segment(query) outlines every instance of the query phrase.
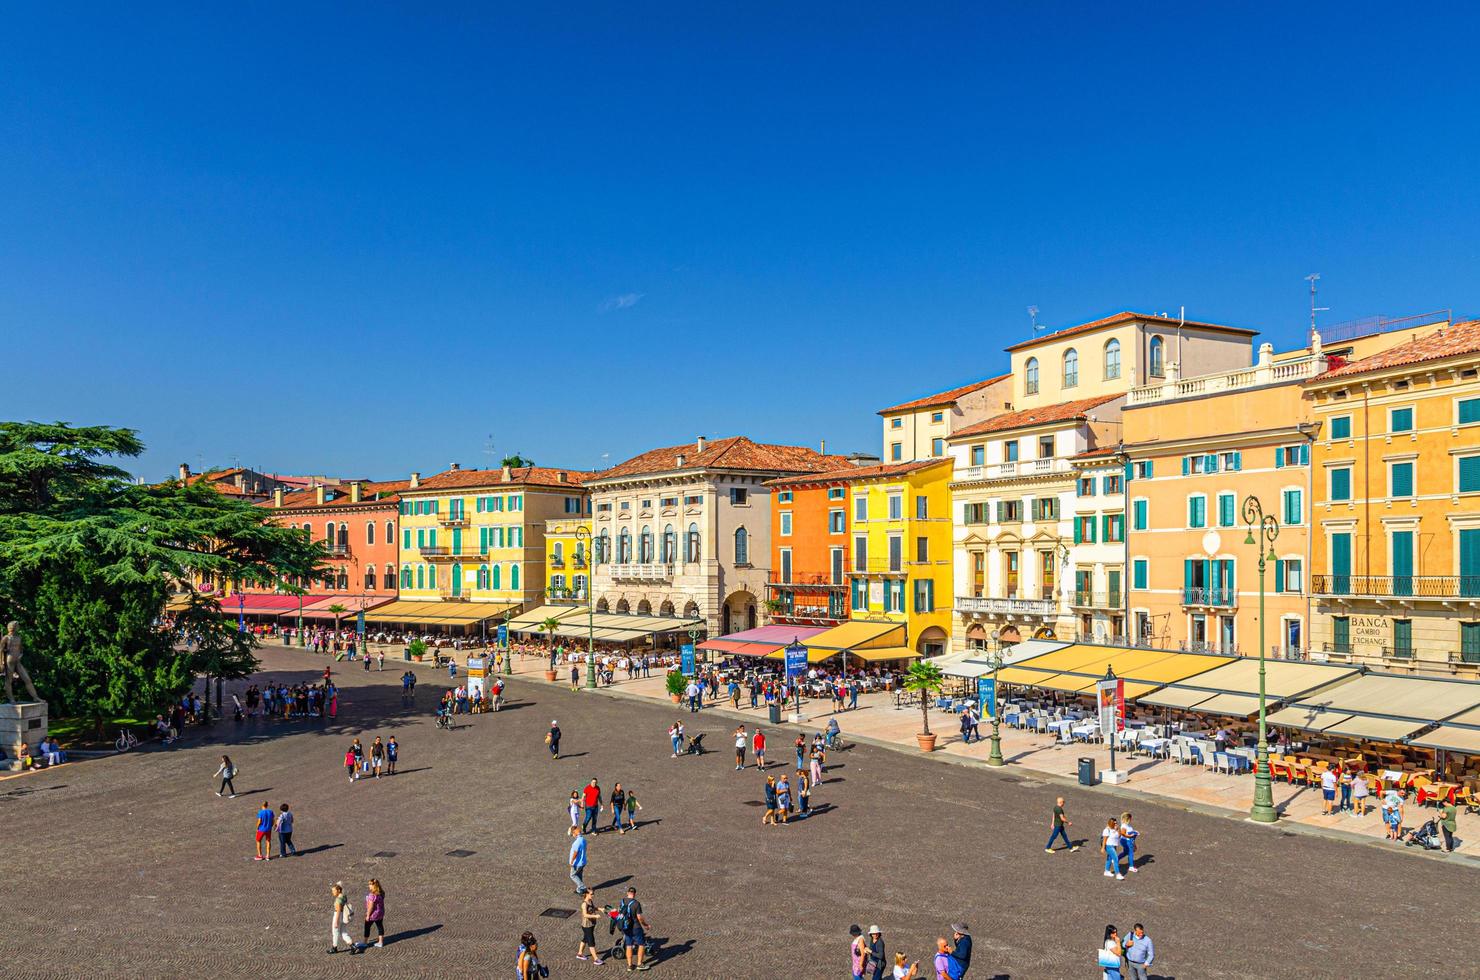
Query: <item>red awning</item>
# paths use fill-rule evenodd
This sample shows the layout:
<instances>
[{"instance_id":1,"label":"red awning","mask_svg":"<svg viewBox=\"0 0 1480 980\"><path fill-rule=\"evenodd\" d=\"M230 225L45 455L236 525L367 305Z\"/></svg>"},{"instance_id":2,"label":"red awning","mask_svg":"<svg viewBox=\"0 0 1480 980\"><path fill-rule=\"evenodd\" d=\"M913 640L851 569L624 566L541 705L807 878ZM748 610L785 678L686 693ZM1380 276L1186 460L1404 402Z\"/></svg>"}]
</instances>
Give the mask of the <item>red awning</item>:
<instances>
[{"instance_id":1,"label":"red awning","mask_svg":"<svg viewBox=\"0 0 1480 980\"><path fill-rule=\"evenodd\" d=\"M235 613L239 611L258 614L279 612L291 608L297 610L301 597L277 594L246 594L240 597L227 593L216 596L224 613ZM306 595L301 598L305 606L325 597L322 595Z\"/></svg>"},{"instance_id":2,"label":"red awning","mask_svg":"<svg viewBox=\"0 0 1480 980\"><path fill-rule=\"evenodd\" d=\"M706 641L700 645L700 649L710 651L740 655L763 657L783 645L770 642L754 643L718 639Z\"/></svg>"}]
</instances>

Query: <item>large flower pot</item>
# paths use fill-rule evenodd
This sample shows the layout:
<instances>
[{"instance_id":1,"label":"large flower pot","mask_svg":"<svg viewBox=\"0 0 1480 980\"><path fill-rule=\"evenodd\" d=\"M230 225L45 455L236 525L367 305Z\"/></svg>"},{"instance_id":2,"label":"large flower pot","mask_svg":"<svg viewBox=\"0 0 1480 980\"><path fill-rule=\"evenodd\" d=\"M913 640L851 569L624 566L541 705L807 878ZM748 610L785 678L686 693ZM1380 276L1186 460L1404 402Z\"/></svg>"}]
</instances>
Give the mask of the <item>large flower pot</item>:
<instances>
[{"instance_id":1,"label":"large flower pot","mask_svg":"<svg viewBox=\"0 0 1480 980\"><path fill-rule=\"evenodd\" d=\"M546 670L544 673L544 677L547 682L555 682L557 677L557 672L553 670Z\"/></svg>"},{"instance_id":2,"label":"large flower pot","mask_svg":"<svg viewBox=\"0 0 1480 980\"><path fill-rule=\"evenodd\" d=\"M937 737L933 732L932 734L917 734L916 736L919 747L923 752L930 752L934 751Z\"/></svg>"},{"instance_id":3,"label":"large flower pot","mask_svg":"<svg viewBox=\"0 0 1480 980\"><path fill-rule=\"evenodd\" d=\"M677 694L669 694L671 701L675 704L680 704L682 700L682 696Z\"/></svg>"}]
</instances>

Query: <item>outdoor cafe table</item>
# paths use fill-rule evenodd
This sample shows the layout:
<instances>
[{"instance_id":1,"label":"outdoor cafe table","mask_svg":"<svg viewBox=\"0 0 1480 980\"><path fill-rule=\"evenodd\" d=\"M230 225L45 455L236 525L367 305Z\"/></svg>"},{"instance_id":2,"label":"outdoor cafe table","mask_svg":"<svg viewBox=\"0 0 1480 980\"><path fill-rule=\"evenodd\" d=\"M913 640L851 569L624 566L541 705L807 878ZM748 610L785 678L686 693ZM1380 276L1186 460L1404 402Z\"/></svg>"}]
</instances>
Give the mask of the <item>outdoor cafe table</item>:
<instances>
[{"instance_id":1,"label":"outdoor cafe table","mask_svg":"<svg viewBox=\"0 0 1480 980\"><path fill-rule=\"evenodd\" d=\"M1071 729L1073 735L1078 736L1093 736L1098 730L1098 723L1090 723L1074 726Z\"/></svg>"},{"instance_id":2,"label":"outdoor cafe table","mask_svg":"<svg viewBox=\"0 0 1480 980\"><path fill-rule=\"evenodd\" d=\"M1139 741L1137 748L1154 756L1162 754L1170 744L1171 740L1167 738L1156 737L1154 738L1146 738Z\"/></svg>"},{"instance_id":3,"label":"outdoor cafe table","mask_svg":"<svg viewBox=\"0 0 1480 980\"><path fill-rule=\"evenodd\" d=\"M1454 793L1459 789L1459 785L1452 783L1432 783L1418 787L1416 801L1420 805L1430 800L1437 800L1444 803L1452 802Z\"/></svg>"}]
</instances>

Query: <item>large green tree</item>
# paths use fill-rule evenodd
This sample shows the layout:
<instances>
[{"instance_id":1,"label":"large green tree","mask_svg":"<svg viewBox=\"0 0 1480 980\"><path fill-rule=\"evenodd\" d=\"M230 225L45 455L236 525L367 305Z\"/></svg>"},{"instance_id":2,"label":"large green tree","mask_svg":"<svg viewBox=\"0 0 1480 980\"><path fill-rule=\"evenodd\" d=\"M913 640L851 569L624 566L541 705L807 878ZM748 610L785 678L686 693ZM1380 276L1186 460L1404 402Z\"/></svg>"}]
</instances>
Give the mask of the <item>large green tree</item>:
<instances>
[{"instance_id":1,"label":"large green tree","mask_svg":"<svg viewBox=\"0 0 1480 980\"><path fill-rule=\"evenodd\" d=\"M324 550L297 530L267 523L263 510L204 484L137 485L113 460L138 456L144 448L135 431L104 426L75 427L62 423L0 422L0 620L17 620L27 647L27 665L39 691L60 715L96 719L156 711L189 686L196 675L237 677L256 669L252 639L207 596L193 595L172 626L161 618L168 597L207 577L217 583L248 582L293 591L293 581L321 575ZM181 629L192 639L187 648L179 644Z\"/></svg>"}]
</instances>

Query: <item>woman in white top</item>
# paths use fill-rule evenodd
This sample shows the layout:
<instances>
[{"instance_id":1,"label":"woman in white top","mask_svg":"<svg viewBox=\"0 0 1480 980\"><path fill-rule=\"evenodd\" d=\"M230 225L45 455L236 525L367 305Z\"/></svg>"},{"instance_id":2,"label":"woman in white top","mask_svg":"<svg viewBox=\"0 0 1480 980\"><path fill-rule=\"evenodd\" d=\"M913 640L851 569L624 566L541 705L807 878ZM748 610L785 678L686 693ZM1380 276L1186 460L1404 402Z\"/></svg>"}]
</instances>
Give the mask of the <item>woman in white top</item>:
<instances>
[{"instance_id":1,"label":"woman in white top","mask_svg":"<svg viewBox=\"0 0 1480 980\"><path fill-rule=\"evenodd\" d=\"M918 962L907 965L907 957L902 953L895 953L895 964L892 971L892 977L896 980L915 980L918 974Z\"/></svg>"},{"instance_id":2,"label":"woman in white top","mask_svg":"<svg viewBox=\"0 0 1480 980\"><path fill-rule=\"evenodd\" d=\"M1106 925L1105 938L1102 949L1117 959L1117 965L1113 967L1107 966L1102 968L1102 980L1123 980L1118 959L1124 955L1117 929L1112 925Z\"/></svg>"},{"instance_id":3,"label":"woman in white top","mask_svg":"<svg viewBox=\"0 0 1480 980\"><path fill-rule=\"evenodd\" d=\"M572 791L568 807L571 824L570 834L574 836L576 829L581 825L581 805L580 796L578 791Z\"/></svg>"},{"instance_id":4,"label":"woman in white top","mask_svg":"<svg viewBox=\"0 0 1480 980\"><path fill-rule=\"evenodd\" d=\"M1101 831L1102 840L1101 849L1105 857L1105 865L1104 876L1123 880L1124 876L1121 872L1119 861L1119 856L1121 841L1117 820L1113 817L1108 819L1106 828Z\"/></svg>"},{"instance_id":5,"label":"woman in white top","mask_svg":"<svg viewBox=\"0 0 1480 980\"><path fill-rule=\"evenodd\" d=\"M1132 825L1130 812L1126 812L1121 815L1119 829L1121 840L1121 847L1126 867L1133 873L1137 871L1135 864L1135 846L1138 833Z\"/></svg>"}]
</instances>

